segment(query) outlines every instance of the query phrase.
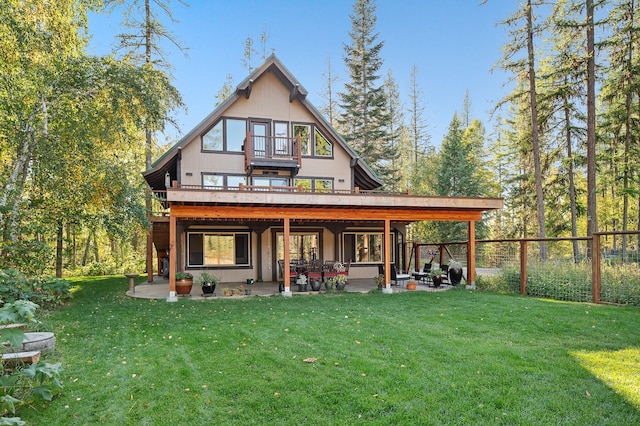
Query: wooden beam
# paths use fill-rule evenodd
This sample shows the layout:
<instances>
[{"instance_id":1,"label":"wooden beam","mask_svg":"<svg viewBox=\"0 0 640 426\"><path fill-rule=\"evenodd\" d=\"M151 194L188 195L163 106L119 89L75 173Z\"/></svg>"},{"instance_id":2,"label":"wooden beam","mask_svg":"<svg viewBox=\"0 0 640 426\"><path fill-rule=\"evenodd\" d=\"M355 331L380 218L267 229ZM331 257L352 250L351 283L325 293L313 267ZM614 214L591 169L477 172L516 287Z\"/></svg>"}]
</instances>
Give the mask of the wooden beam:
<instances>
[{"instance_id":1,"label":"wooden beam","mask_svg":"<svg viewBox=\"0 0 640 426\"><path fill-rule=\"evenodd\" d=\"M368 220L388 220L401 222L426 220L477 221L481 220L481 211L444 210L404 210L397 208L332 208L319 206L305 207L271 206L206 206L184 205L171 205L171 214L180 219L185 218L214 219L228 218L241 219L274 219L291 218L307 220L336 220L340 221L349 220L359 221Z\"/></svg>"}]
</instances>

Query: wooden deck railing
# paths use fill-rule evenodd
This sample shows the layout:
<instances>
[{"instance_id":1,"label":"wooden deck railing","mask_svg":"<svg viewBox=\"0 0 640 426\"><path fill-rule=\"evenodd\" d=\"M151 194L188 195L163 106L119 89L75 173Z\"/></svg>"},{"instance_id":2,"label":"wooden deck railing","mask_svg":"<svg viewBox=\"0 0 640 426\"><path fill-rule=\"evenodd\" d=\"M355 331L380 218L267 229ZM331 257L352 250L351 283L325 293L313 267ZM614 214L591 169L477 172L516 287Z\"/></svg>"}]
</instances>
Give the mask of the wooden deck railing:
<instances>
[{"instance_id":1,"label":"wooden deck railing","mask_svg":"<svg viewBox=\"0 0 640 426\"><path fill-rule=\"evenodd\" d=\"M295 137L267 136L253 135L248 131L244 142L245 160L245 168L249 169L255 161L260 160L269 161L269 160L289 162L298 167L301 167L302 149L300 136Z\"/></svg>"}]
</instances>

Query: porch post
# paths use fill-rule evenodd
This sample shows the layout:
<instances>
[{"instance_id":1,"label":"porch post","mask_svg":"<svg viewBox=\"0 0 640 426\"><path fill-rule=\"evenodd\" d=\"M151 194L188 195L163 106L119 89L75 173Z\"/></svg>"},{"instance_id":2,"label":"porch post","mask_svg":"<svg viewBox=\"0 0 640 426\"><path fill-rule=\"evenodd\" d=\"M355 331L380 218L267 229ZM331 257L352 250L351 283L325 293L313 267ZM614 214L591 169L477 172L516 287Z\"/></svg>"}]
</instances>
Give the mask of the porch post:
<instances>
[{"instance_id":1,"label":"porch post","mask_svg":"<svg viewBox=\"0 0 640 426\"><path fill-rule=\"evenodd\" d=\"M149 283L153 282L154 272L153 249L153 222L151 228L147 233L146 252L146 261L148 280Z\"/></svg>"},{"instance_id":2,"label":"porch post","mask_svg":"<svg viewBox=\"0 0 640 426\"><path fill-rule=\"evenodd\" d=\"M468 236L467 259L467 288L475 288L475 225L475 221L469 221L468 228Z\"/></svg>"},{"instance_id":3,"label":"porch post","mask_svg":"<svg viewBox=\"0 0 640 426\"><path fill-rule=\"evenodd\" d=\"M176 286L175 277L177 269L177 255L176 232L177 227L176 224L176 217L170 213L169 232L169 295L166 301L169 302L177 302L176 290Z\"/></svg>"},{"instance_id":4,"label":"porch post","mask_svg":"<svg viewBox=\"0 0 640 426\"><path fill-rule=\"evenodd\" d=\"M283 296L288 297L292 296L290 285L291 285L290 278L289 267L290 269L290 220L287 216L283 220L283 229L284 251L283 279L284 283L284 289Z\"/></svg>"},{"instance_id":5,"label":"porch post","mask_svg":"<svg viewBox=\"0 0 640 426\"><path fill-rule=\"evenodd\" d=\"M392 294L391 281L391 276L390 271L391 267L390 254L391 249L389 236L390 232L390 220L385 218L384 223L383 241L384 249L384 272L385 286L383 289L384 294Z\"/></svg>"}]
</instances>

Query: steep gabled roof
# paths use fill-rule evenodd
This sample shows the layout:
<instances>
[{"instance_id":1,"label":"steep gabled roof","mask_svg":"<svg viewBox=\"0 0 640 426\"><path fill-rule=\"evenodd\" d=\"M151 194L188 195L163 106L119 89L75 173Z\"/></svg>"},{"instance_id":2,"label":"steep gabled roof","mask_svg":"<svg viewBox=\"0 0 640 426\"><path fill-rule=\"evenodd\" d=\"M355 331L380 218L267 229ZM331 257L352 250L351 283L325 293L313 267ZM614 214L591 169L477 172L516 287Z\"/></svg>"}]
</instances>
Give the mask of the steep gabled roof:
<instances>
[{"instance_id":1,"label":"steep gabled roof","mask_svg":"<svg viewBox=\"0 0 640 426\"><path fill-rule=\"evenodd\" d=\"M263 73L270 72L277 76L290 91L290 102L297 98L313 116L326 133L331 134L336 141L340 144L351 157L351 164L354 170L355 184L362 189L374 189L382 186L382 182L371 169L346 142L339 134L307 99L307 91L273 53L263 64L256 69L236 87L235 92L216 108L166 152L143 175L151 188L156 189L164 189L165 183L165 175L168 171L174 180L177 175L176 169L181 150L192 140L219 119L230 106L241 97L249 98L253 84Z\"/></svg>"}]
</instances>

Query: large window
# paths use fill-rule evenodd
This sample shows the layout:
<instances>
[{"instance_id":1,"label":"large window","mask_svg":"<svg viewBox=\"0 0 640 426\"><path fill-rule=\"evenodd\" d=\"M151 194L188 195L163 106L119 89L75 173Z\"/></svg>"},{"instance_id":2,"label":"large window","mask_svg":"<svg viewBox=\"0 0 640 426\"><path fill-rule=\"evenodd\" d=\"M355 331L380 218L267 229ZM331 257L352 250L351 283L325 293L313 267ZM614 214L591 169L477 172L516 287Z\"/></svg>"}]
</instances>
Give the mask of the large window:
<instances>
[{"instance_id":1,"label":"large window","mask_svg":"<svg viewBox=\"0 0 640 426\"><path fill-rule=\"evenodd\" d=\"M225 151L238 152L242 151L244 140L246 136L246 120L228 118L219 121L215 126L202 136L202 149L206 151Z\"/></svg>"},{"instance_id":2,"label":"large window","mask_svg":"<svg viewBox=\"0 0 640 426\"><path fill-rule=\"evenodd\" d=\"M294 186L298 187L302 187L304 191L327 192L331 192L333 189L333 179L321 178L294 178Z\"/></svg>"},{"instance_id":3,"label":"large window","mask_svg":"<svg viewBox=\"0 0 640 426\"><path fill-rule=\"evenodd\" d=\"M350 260L356 263L379 263L383 261L383 232L345 232L343 235L343 260ZM391 258L393 261L395 259L394 252L394 241L393 234L390 234Z\"/></svg>"},{"instance_id":4,"label":"large window","mask_svg":"<svg viewBox=\"0 0 640 426\"><path fill-rule=\"evenodd\" d=\"M188 266L248 266L250 263L250 241L249 232L189 232L187 238Z\"/></svg>"},{"instance_id":5,"label":"large window","mask_svg":"<svg viewBox=\"0 0 640 426\"><path fill-rule=\"evenodd\" d=\"M308 261L319 259L319 254L320 234L316 232L311 233L291 233L289 237L289 256L291 261L301 261L310 262ZM277 259L284 259L284 237L283 233L277 233L277 245L276 249Z\"/></svg>"},{"instance_id":6,"label":"large window","mask_svg":"<svg viewBox=\"0 0 640 426\"><path fill-rule=\"evenodd\" d=\"M300 137L301 141L301 151L302 155L310 156L312 154L311 150L310 137L311 132L310 131L311 125L294 124L293 129L294 127L294 137Z\"/></svg>"},{"instance_id":7,"label":"large window","mask_svg":"<svg viewBox=\"0 0 640 426\"><path fill-rule=\"evenodd\" d=\"M242 175L232 175L210 174L202 174L202 185L206 187L223 187L226 189L236 189L241 184L246 184L246 176Z\"/></svg>"},{"instance_id":8,"label":"large window","mask_svg":"<svg viewBox=\"0 0 640 426\"><path fill-rule=\"evenodd\" d=\"M289 185L289 179L280 177L252 177L252 184L256 186L270 187L287 186Z\"/></svg>"},{"instance_id":9,"label":"large window","mask_svg":"<svg viewBox=\"0 0 640 426\"><path fill-rule=\"evenodd\" d=\"M317 156L331 157L333 155L332 144L316 129L314 133L314 137L315 141L314 146L314 155Z\"/></svg>"}]
</instances>

